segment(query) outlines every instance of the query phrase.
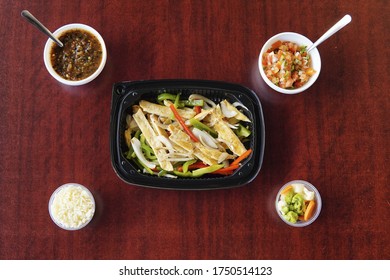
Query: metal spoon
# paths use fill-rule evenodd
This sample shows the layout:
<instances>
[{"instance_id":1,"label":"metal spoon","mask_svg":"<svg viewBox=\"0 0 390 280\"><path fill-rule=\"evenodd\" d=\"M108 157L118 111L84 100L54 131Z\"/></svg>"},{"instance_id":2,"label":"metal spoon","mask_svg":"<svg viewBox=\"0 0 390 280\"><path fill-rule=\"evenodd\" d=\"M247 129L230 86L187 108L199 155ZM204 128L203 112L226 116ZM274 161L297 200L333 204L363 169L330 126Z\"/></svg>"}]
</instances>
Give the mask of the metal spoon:
<instances>
[{"instance_id":1,"label":"metal spoon","mask_svg":"<svg viewBox=\"0 0 390 280\"><path fill-rule=\"evenodd\" d=\"M63 47L63 43L54 36L48 29L27 10L23 10L21 13L22 18L23 17L37 28L42 32L51 38L58 46Z\"/></svg>"},{"instance_id":2,"label":"metal spoon","mask_svg":"<svg viewBox=\"0 0 390 280\"><path fill-rule=\"evenodd\" d=\"M309 52L315 48L324 41L337 32L344 27L349 23L350 23L352 19L350 15L347 14L333 26L316 41L313 45L308 48L307 52Z\"/></svg>"}]
</instances>

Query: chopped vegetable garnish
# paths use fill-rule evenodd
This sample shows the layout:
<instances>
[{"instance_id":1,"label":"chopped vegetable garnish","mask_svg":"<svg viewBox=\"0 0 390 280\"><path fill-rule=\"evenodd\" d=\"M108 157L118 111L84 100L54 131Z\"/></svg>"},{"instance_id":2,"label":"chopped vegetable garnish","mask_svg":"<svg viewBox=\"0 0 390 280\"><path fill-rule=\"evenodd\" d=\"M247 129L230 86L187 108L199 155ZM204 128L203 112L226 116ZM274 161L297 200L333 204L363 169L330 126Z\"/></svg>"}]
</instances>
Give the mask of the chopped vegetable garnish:
<instances>
[{"instance_id":1,"label":"chopped vegetable garnish","mask_svg":"<svg viewBox=\"0 0 390 280\"><path fill-rule=\"evenodd\" d=\"M296 183L289 185L281 191L280 195L280 199L277 204L280 212L286 220L292 223L295 223L299 221L308 221L313 215L315 211L316 204L314 200L314 192L307 189L303 184L299 183Z\"/></svg>"}]
</instances>

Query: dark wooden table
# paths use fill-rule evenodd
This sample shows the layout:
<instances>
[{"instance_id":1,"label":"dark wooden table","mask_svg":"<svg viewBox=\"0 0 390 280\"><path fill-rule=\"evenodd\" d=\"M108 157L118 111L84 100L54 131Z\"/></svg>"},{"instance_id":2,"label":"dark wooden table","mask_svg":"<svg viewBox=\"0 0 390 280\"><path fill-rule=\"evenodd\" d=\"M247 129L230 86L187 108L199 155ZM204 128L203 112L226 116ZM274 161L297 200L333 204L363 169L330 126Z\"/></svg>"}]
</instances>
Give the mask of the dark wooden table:
<instances>
[{"instance_id":1,"label":"dark wooden table","mask_svg":"<svg viewBox=\"0 0 390 280\"><path fill-rule=\"evenodd\" d=\"M70 1L54 0L49 3L42 0L12 2L0 0L0 84L0 259L390 259L389 132L389 3L385 1L144 1ZM109 128L112 84L118 81L179 78L217 80L238 83L253 89L261 100L266 126L266 150L262 168L255 181L243 187L213 191L170 191L144 188L128 185L118 178L112 169L109 146ZM27 9L53 30L67 23L79 22L94 26L104 37L109 52L107 64L102 74L90 84L73 88L61 85L49 76L43 63L42 52L47 38L19 16L22 9ZM315 85L303 94L289 96L276 93L261 80L257 66L259 51L267 39L277 33L291 31L304 34L314 41L346 13L352 16L352 23L319 46L322 59L322 71ZM97 211L92 223L82 230L74 232L63 231L51 221L48 211L48 198L57 187L68 182L78 182L88 187L93 193L97 202ZM323 199L322 212L317 221L308 227L297 229L284 224L274 210L274 198L281 185L294 179L305 179L318 187Z\"/></svg>"}]
</instances>

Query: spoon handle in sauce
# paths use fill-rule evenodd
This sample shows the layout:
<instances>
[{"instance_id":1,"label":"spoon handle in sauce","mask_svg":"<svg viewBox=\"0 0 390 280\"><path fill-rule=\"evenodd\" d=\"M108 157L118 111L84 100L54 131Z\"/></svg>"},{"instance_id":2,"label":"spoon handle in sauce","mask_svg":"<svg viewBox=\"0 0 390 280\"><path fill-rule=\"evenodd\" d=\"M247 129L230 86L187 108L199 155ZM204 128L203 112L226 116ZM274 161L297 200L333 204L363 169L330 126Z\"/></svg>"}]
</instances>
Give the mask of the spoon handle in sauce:
<instances>
[{"instance_id":1,"label":"spoon handle in sauce","mask_svg":"<svg viewBox=\"0 0 390 280\"><path fill-rule=\"evenodd\" d=\"M350 15L346 15L340 20L325 33L311 46L308 48L307 52L309 52L315 48L324 41L344 27L351 22L352 19Z\"/></svg>"},{"instance_id":2,"label":"spoon handle in sauce","mask_svg":"<svg viewBox=\"0 0 390 280\"><path fill-rule=\"evenodd\" d=\"M54 36L45 26L28 11L27 10L23 10L21 13L22 18L23 17L37 28L42 32L51 38L55 43L61 47L63 47L63 43Z\"/></svg>"}]
</instances>

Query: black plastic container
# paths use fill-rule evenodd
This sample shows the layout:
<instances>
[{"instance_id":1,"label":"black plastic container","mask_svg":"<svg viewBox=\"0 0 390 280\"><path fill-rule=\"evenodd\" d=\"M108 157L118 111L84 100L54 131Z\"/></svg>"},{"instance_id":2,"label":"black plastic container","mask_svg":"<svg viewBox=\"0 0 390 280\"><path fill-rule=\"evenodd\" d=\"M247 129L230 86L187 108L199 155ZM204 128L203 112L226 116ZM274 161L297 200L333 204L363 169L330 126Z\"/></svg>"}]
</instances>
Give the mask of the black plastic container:
<instances>
[{"instance_id":1,"label":"black plastic container","mask_svg":"<svg viewBox=\"0 0 390 280\"><path fill-rule=\"evenodd\" d=\"M153 80L149 81L121 82L114 84L112 92L111 118L110 129L110 145L112 165L115 171L120 178L129 184L147 187L166 189L189 190L212 189L228 188L241 186L249 183L254 180L260 171L264 155L265 141L265 130L263 114L260 102L256 94L251 90L240 85L216 81L198 80ZM194 93L200 94L212 100L217 103L225 99L232 103L240 102L250 110L244 112L252 122L250 139L246 144L246 148L251 148L253 152L232 175L226 176L220 176L210 175L197 178L169 178L150 175L139 172L139 168L125 157L124 154L128 149L125 143L124 134L126 123L126 116L131 110L131 106L139 103L140 100L146 100L156 102L157 95L163 92L167 92L175 94L181 92L183 99Z\"/></svg>"}]
</instances>

